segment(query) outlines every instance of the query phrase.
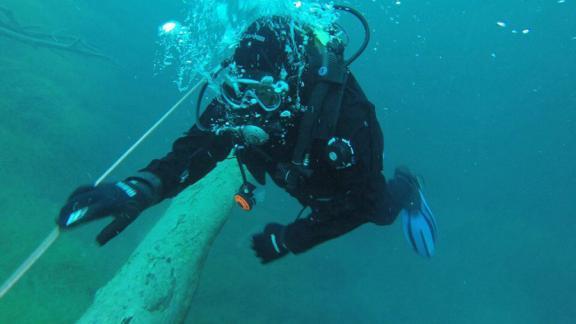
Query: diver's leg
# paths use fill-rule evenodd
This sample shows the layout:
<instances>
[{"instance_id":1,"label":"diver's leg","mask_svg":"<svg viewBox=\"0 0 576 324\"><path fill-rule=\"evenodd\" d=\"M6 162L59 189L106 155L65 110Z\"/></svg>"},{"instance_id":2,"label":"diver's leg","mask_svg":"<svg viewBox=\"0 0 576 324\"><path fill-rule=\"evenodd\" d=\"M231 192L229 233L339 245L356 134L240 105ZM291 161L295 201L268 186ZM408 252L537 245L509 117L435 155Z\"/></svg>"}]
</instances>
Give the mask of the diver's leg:
<instances>
[{"instance_id":1,"label":"diver's leg","mask_svg":"<svg viewBox=\"0 0 576 324\"><path fill-rule=\"evenodd\" d=\"M402 207L399 198L404 196L409 188L406 187L404 183L395 178L388 181L386 179L381 173L372 176L366 191L361 198L364 202L364 214L368 221L380 225L390 225L396 220Z\"/></svg>"},{"instance_id":2,"label":"diver's leg","mask_svg":"<svg viewBox=\"0 0 576 324\"><path fill-rule=\"evenodd\" d=\"M304 252L319 244L347 233L353 230L366 222L364 219L352 216L340 216L336 218L331 218L324 215L320 216L313 214L308 217L294 222L285 226L284 233L284 241L286 246L292 253L296 254Z\"/></svg>"},{"instance_id":3,"label":"diver's leg","mask_svg":"<svg viewBox=\"0 0 576 324\"><path fill-rule=\"evenodd\" d=\"M419 186L417 178L405 167L399 167L395 172L394 177L387 182L382 174L372 178L368 192L366 194L367 205L374 206L371 210L366 213L368 220L379 225L388 225L393 223L400 213L402 209L407 208L413 205L419 205L420 198L419 195Z\"/></svg>"}]
</instances>

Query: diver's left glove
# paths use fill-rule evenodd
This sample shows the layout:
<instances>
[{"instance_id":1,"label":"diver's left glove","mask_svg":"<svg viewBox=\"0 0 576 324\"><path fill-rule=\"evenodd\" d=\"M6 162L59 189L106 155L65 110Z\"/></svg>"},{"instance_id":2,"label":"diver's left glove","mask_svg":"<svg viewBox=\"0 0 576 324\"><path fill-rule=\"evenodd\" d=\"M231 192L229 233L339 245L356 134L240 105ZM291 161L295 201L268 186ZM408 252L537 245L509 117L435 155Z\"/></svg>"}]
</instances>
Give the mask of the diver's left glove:
<instances>
[{"instance_id":1,"label":"diver's left glove","mask_svg":"<svg viewBox=\"0 0 576 324\"><path fill-rule=\"evenodd\" d=\"M160 180L149 173L143 173L115 183L103 183L96 186L81 186L73 192L60 212L57 223L60 228L65 230L87 222L111 215L115 219L103 229L96 238L97 242L102 246L121 232L136 219L141 212L158 201L160 189Z\"/></svg>"},{"instance_id":2,"label":"diver's left glove","mask_svg":"<svg viewBox=\"0 0 576 324\"><path fill-rule=\"evenodd\" d=\"M286 246L284 240L284 231L285 227L283 225L275 223L269 223L265 228L263 232L253 235L252 240L252 248L260 259L261 263L265 264L278 259L286 255L290 252Z\"/></svg>"}]
</instances>

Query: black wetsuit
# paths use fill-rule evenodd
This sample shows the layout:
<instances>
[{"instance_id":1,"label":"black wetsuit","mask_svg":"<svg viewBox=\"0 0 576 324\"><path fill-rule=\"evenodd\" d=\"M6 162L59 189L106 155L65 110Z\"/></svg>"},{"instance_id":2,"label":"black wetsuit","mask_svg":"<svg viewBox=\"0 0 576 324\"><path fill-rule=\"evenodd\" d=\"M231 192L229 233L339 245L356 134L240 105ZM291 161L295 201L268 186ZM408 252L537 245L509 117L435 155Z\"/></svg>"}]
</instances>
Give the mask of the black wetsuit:
<instances>
[{"instance_id":1,"label":"black wetsuit","mask_svg":"<svg viewBox=\"0 0 576 324\"><path fill-rule=\"evenodd\" d=\"M325 143L317 143L313 146L311 164L312 174L297 183L286 184L278 175L280 166L290 164L297 137L298 128L296 124L287 130L283 138L271 134L270 140L265 144L256 148L248 146L239 153L239 157L254 177L262 184L265 180L265 174L269 174L274 181L302 204L310 207L312 211L307 217L299 219L284 228L284 244L292 253L301 253L320 243L344 234L365 223L389 224L393 222L401 207L389 192L385 178L382 174L383 164L383 138L380 126L377 120L374 105L369 102L352 74L347 83L335 136L350 140L355 153L355 163L350 167L338 170L332 167L328 163L325 151ZM231 136L218 136L210 132L203 132L195 125L186 135L175 141L172 151L164 158L152 161L143 171L151 172L160 178L163 184L162 198L172 197L204 176L229 155L235 143ZM206 110L201 119L203 125L209 125L223 117L224 109L220 103L213 101Z\"/></svg>"}]
</instances>

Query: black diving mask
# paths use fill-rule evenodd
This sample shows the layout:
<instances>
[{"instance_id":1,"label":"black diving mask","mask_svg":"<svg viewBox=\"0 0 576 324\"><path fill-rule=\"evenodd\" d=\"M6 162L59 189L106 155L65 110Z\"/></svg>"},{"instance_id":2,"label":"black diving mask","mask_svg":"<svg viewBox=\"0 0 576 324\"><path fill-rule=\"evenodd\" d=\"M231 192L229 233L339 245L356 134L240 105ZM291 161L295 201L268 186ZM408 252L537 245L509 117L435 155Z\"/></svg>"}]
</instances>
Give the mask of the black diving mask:
<instances>
[{"instance_id":1,"label":"black diving mask","mask_svg":"<svg viewBox=\"0 0 576 324\"><path fill-rule=\"evenodd\" d=\"M279 80L275 82L273 76L263 76L260 81L246 78L236 78L227 74L220 87L221 96L225 103L229 105L232 109L245 109L255 105L259 105L264 110L269 112L274 111L280 107L289 89L288 83L283 80Z\"/></svg>"}]
</instances>

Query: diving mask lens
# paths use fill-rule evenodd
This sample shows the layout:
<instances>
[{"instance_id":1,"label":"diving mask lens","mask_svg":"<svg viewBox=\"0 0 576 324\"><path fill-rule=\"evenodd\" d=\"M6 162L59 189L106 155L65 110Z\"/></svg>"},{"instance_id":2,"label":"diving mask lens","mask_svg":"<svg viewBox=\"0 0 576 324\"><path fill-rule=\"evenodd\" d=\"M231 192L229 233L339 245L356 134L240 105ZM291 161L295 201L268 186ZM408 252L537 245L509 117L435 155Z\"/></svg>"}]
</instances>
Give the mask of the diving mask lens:
<instances>
[{"instance_id":1,"label":"diving mask lens","mask_svg":"<svg viewBox=\"0 0 576 324\"><path fill-rule=\"evenodd\" d=\"M234 109L243 109L258 103L255 99L254 91L248 88L245 84L236 82L224 82L220 88L220 93L222 94L222 98Z\"/></svg>"},{"instance_id":2,"label":"diving mask lens","mask_svg":"<svg viewBox=\"0 0 576 324\"><path fill-rule=\"evenodd\" d=\"M223 83L220 88L222 97L229 105L235 108L240 108L241 100L241 98L235 90L233 86L227 83Z\"/></svg>"},{"instance_id":3,"label":"diving mask lens","mask_svg":"<svg viewBox=\"0 0 576 324\"><path fill-rule=\"evenodd\" d=\"M259 81L248 79L237 79L227 78L221 85L221 94L223 99L234 109L244 109L257 104L261 106L261 108L267 111L273 111L279 108L282 102L283 93L287 91L287 86L284 81L280 81L275 84L269 81L266 77Z\"/></svg>"},{"instance_id":4,"label":"diving mask lens","mask_svg":"<svg viewBox=\"0 0 576 324\"><path fill-rule=\"evenodd\" d=\"M278 109L282 101L281 94L274 91L273 87L267 86L262 86L255 89L256 98L262 108L267 111L272 111Z\"/></svg>"}]
</instances>

